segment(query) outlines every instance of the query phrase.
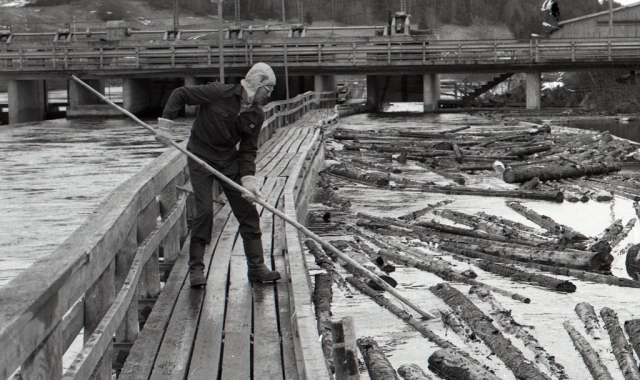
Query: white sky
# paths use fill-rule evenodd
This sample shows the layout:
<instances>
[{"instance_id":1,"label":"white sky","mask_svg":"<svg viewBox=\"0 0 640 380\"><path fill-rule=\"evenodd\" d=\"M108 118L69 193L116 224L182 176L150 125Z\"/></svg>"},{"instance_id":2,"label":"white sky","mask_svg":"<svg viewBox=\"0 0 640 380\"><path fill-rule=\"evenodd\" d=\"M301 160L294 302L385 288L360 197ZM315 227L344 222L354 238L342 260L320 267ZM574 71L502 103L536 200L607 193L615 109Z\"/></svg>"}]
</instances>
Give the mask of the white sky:
<instances>
[{"instance_id":1,"label":"white sky","mask_svg":"<svg viewBox=\"0 0 640 380\"><path fill-rule=\"evenodd\" d=\"M623 5L627 5L633 3L638 2L638 0L614 0L614 1Z\"/></svg>"}]
</instances>

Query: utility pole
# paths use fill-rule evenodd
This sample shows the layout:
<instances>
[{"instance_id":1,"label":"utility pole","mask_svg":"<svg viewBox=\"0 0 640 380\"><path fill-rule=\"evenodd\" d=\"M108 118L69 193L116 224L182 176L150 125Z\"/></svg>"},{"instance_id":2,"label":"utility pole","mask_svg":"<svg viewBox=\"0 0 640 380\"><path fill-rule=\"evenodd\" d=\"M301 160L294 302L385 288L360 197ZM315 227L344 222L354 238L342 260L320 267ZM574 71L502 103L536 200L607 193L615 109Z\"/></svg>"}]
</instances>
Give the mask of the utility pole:
<instances>
[{"instance_id":1,"label":"utility pole","mask_svg":"<svg viewBox=\"0 0 640 380\"><path fill-rule=\"evenodd\" d=\"M240 0L234 0L235 22L236 25L240 25Z\"/></svg>"},{"instance_id":2,"label":"utility pole","mask_svg":"<svg viewBox=\"0 0 640 380\"><path fill-rule=\"evenodd\" d=\"M612 3L613 5L613 0L608 0L609 6L609 36L610 38L613 37L613 8Z\"/></svg>"},{"instance_id":3,"label":"utility pole","mask_svg":"<svg viewBox=\"0 0 640 380\"><path fill-rule=\"evenodd\" d=\"M224 80L225 75L224 70L224 52L223 19L223 0L210 0L214 3L217 1L218 7L218 22L219 44L219 69L220 83L225 83Z\"/></svg>"},{"instance_id":4,"label":"utility pole","mask_svg":"<svg viewBox=\"0 0 640 380\"><path fill-rule=\"evenodd\" d=\"M178 31L179 29L179 0L174 0L173 5L174 5L173 24L173 29L174 31Z\"/></svg>"},{"instance_id":5,"label":"utility pole","mask_svg":"<svg viewBox=\"0 0 640 380\"><path fill-rule=\"evenodd\" d=\"M284 49L284 59L285 77L286 95L286 99L289 99L289 80L288 76L287 53L287 49L286 44L287 40L286 19L286 17L285 0L282 0L282 9L283 27Z\"/></svg>"}]
</instances>

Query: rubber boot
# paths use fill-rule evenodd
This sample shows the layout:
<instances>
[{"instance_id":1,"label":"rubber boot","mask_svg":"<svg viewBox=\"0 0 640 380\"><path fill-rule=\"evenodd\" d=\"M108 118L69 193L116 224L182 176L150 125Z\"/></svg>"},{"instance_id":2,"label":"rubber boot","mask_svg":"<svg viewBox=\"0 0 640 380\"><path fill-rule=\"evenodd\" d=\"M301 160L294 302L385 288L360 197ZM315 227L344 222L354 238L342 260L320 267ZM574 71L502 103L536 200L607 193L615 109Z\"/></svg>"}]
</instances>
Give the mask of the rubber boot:
<instances>
[{"instance_id":1,"label":"rubber boot","mask_svg":"<svg viewBox=\"0 0 640 380\"><path fill-rule=\"evenodd\" d=\"M248 280L251 282L271 282L279 280L282 277L278 271L272 271L264 264L263 249L261 239L253 239L251 240L243 240L245 255L247 259L248 271Z\"/></svg>"},{"instance_id":2,"label":"rubber boot","mask_svg":"<svg viewBox=\"0 0 640 380\"><path fill-rule=\"evenodd\" d=\"M190 288L199 288L206 287L207 283L207 280L204 274L204 265L203 261L204 253L206 245L204 243L196 241L191 241L189 253L190 255L189 266Z\"/></svg>"}]
</instances>

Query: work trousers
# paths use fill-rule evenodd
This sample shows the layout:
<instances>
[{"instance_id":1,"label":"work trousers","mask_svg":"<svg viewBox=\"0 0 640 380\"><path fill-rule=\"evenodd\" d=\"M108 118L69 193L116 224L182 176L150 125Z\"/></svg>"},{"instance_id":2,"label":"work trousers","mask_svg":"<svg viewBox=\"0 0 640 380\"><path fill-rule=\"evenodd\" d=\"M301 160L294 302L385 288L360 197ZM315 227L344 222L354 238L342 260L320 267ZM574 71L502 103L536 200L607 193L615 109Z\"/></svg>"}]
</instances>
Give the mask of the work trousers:
<instances>
[{"instance_id":1,"label":"work trousers","mask_svg":"<svg viewBox=\"0 0 640 380\"><path fill-rule=\"evenodd\" d=\"M213 195L212 188L215 176L189 157L188 166L191 183L194 191L196 211L196 215L192 223L191 238L191 244L210 244L213 225ZM239 231L243 240L250 240L261 239L260 218L255 205L243 198L241 192L220 181L224 193L239 224ZM222 163L218 163L203 159L208 164L235 182L240 185L240 179L238 174L239 166L237 160L232 160ZM190 267L204 267L201 257L190 257Z\"/></svg>"}]
</instances>

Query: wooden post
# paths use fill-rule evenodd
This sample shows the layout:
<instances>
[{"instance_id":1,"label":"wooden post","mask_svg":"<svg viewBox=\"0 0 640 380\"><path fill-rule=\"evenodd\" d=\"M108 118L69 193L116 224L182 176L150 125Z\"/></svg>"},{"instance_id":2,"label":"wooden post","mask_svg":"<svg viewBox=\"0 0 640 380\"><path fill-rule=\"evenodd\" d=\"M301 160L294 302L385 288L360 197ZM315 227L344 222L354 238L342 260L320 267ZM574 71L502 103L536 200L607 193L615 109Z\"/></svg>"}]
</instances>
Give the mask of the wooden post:
<instances>
[{"instance_id":1,"label":"wooden post","mask_svg":"<svg viewBox=\"0 0 640 380\"><path fill-rule=\"evenodd\" d=\"M56 380L61 379L63 370L62 365L63 348L62 329L58 325L51 333L34 353L33 352L22 365L21 374L21 379L47 379Z\"/></svg>"},{"instance_id":2,"label":"wooden post","mask_svg":"<svg viewBox=\"0 0 640 380\"><path fill-rule=\"evenodd\" d=\"M341 320L332 322L333 352L333 362L335 369L335 380L354 380L359 379L359 374L357 356L357 350L355 329L352 317L345 317Z\"/></svg>"}]
</instances>

